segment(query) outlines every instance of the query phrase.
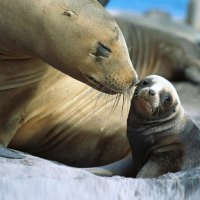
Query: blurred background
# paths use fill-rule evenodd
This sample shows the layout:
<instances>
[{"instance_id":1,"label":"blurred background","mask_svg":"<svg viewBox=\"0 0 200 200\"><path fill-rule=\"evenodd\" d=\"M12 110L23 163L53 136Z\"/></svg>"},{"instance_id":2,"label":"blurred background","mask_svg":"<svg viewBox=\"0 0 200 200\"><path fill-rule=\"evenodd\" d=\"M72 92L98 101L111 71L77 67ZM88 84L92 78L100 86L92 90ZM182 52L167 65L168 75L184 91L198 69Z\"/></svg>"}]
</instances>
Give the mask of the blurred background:
<instances>
[{"instance_id":1,"label":"blurred background","mask_svg":"<svg viewBox=\"0 0 200 200\"><path fill-rule=\"evenodd\" d=\"M104 3L108 3L106 7L109 12L114 14L122 11L123 12L129 13L140 14L159 13L172 17L170 18L177 20L175 21L185 22L190 25L191 25L198 30L200 30L200 0L99 0Z\"/></svg>"},{"instance_id":2,"label":"blurred background","mask_svg":"<svg viewBox=\"0 0 200 200\"><path fill-rule=\"evenodd\" d=\"M110 1L107 5L107 9L110 11L125 10L123 11L138 13L143 13L151 11L158 11L158 10L169 14L176 18L185 20L187 15L187 10L189 2L189 0L110 0Z\"/></svg>"}]
</instances>

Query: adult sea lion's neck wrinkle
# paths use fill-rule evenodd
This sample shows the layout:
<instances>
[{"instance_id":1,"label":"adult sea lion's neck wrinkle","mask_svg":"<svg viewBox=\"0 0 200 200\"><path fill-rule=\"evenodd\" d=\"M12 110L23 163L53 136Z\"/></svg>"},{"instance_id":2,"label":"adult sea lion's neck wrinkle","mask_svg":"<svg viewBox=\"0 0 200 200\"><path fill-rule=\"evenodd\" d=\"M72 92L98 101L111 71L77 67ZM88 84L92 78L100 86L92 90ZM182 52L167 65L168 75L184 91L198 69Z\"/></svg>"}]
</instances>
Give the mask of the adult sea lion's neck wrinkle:
<instances>
[{"instance_id":1,"label":"adult sea lion's neck wrinkle","mask_svg":"<svg viewBox=\"0 0 200 200\"><path fill-rule=\"evenodd\" d=\"M35 59L28 58L26 59L14 59L0 60L0 92L1 90L5 90L22 87L29 84L33 84L42 80L47 72L50 66L46 64L39 60Z\"/></svg>"}]
</instances>

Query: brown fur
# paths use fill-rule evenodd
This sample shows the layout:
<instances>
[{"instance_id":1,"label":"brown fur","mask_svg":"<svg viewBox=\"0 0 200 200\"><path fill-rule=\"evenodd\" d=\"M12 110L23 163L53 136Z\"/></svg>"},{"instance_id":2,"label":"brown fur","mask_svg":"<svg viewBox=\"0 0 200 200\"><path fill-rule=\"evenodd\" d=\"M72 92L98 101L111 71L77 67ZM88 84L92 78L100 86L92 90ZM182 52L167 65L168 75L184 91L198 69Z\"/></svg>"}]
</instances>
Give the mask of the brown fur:
<instances>
[{"instance_id":1,"label":"brown fur","mask_svg":"<svg viewBox=\"0 0 200 200\"><path fill-rule=\"evenodd\" d=\"M101 143L109 149L108 141L113 134L110 130L111 124L117 123L118 119L113 119L106 125L104 120L109 118L109 111L106 117L102 115L104 102L100 103L99 107L95 108L96 99L91 103L91 99L98 96L99 92L91 92L89 87L71 78L72 77L106 93L122 93L130 89L135 83L137 76L130 60L126 44L122 34L114 20L96 0L88 0L74 1L70 0L60 1L43 0L39 1L17 1L12 0L8 2L3 0L0 4L0 93L0 145L16 148L62 162L81 166L94 164L108 161L108 157L98 148L101 137L106 138ZM94 128L101 132L93 133L98 136L91 136ZM113 102L114 97L112 95L106 103ZM116 130L121 131L122 127L117 125ZM117 151L113 159L118 159ZM122 151L127 152L128 146ZM116 141L120 140L116 135ZM97 110L91 109L90 105Z\"/></svg>"}]
</instances>

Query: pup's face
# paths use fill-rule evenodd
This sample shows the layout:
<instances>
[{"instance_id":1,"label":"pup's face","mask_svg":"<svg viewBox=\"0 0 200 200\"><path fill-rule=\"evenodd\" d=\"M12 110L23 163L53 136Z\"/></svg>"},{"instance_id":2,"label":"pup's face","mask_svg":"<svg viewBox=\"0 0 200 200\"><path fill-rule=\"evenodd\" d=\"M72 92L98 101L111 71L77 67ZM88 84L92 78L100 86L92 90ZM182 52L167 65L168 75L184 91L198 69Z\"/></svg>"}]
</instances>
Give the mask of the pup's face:
<instances>
[{"instance_id":1,"label":"pup's face","mask_svg":"<svg viewBox=\"0 0 200 200\"><path fill-rule=\"evenodd\" d=\"M180 105L180 101L177 93L173 85L168 81L162 77L155 75L150 75L152 76L148 76L139 82L136 86L136 88L132 99L131 108L132 113L136 113L139 117L144 119L147 120L151 120L162 119L167 117L172 114L170 113L175 113L177 109L177 106Z\"/></svg>"}]
</instances>

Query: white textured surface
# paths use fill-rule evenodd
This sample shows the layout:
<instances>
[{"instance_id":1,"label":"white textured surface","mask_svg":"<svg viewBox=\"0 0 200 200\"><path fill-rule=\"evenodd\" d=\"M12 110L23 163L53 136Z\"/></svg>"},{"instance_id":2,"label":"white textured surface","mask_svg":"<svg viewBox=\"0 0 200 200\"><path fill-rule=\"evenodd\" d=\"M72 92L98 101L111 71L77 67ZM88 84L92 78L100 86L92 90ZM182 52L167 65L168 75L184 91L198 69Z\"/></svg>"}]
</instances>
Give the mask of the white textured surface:
<instances>
[{"instance_id":1,"label":"white textured surface","mask_svg":"<svg viewBox=\"0 0 200 200\"><path fill-rule=\"evenodd\" d=\"M64 200L78 199L85 200L109 200L114 199L119 200L124 199L128 200L129 199L175 199L180 200L189 197L192 199L196 199L200 193L200 180L199 175L200 169L196 169L187 174L183 172L176 174L169 174L159 179L151 179L147 180L118 177L107 178L94 176L82 170L55 164L49 161L34 157L28 155L24 160L13 160L2 158L0 158L1 169L0 172L1 179L0 180L0 199L11 200L38 200L42 199L55 200L55 199Z\"/></svg>"},{"instance_id":2,"label":"white textured surface","mask_svg":"<svg viewBox=\"0 0 200 200\"><path fill-rule=\"evenodd\" d=\"M149 180L118 177L105 178L95 176L83 170L54 163L49 161L28 155L25 159L19 160L6 159L0 157L0 200L80 200L134 200L142 200L140 199L155 200L157 199L162 200L182 200L184 199L199 200L200 194L200 168L193 169L189 171L181 172L174 174L168 174L158 179L147 179ZM200 127L200 88L187 83L179 83L175 85L179 94L185 110Z\"/></svg>"}]
</instances>

